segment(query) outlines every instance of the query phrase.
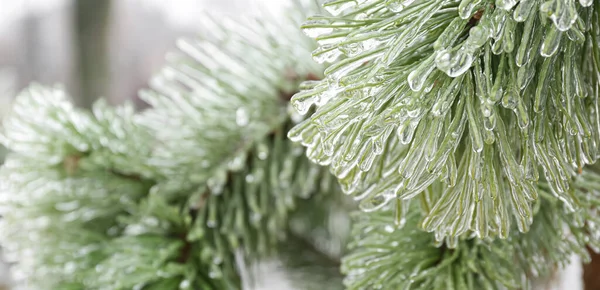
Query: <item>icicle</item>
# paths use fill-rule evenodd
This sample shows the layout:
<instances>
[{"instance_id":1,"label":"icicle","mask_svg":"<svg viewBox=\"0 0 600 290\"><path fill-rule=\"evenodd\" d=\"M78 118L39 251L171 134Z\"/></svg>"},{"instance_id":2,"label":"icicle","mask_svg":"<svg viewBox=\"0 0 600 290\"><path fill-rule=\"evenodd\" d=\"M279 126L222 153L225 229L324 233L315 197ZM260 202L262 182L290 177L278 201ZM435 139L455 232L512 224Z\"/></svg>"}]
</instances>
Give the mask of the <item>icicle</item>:
<instances>
[{"instance_id":1,"label":"icicle","mask_svg":"<svg viewBox=\"0 0 600 290\"><path fill-rule=\"evenodd\" d=\"M575 5L575 1L571 0L551 0L544 3L540 6L540 11L545 14L548 15L555 25L560 31L564 32L570 29L573 24L574 24L578 17Z\"/></svg>"},{"instance_id":2,"label":"icicle","mask_svg":"<svg viewBox=\"0 0 600 290\"><path fill-rule=\"evenodd\" d=\"M305 115L313 104L315 104L318 98L318 94L322 93L326 89L322 88L324 89L303 91L297 93L292 97L291 102L292 106L302 115Z\"/></svg>"},{"instance_id":3,"label":"icicle","mask_svg":"<svg viewBox=\"0 0 600 290\"><path fill-rule=\"evenodd\" d=\"M474 9L478 7L481 3L483 1L479 0L462 0L459 5L458 9L460 18L465 19L469 19L472 17Z\"/></svg>"},{"instance_id":4,"label":"icicle","mask_svg":"<svg viewBox=\"0 0 600 290\"><path fill-rule=\"evenodd\" d=\"M402 125L398 127L397 133L400 139L401 144L409 144L413 138L416 129L419 123L419 120L413 120L409 121L405 121Z\"/></svg>"},{"instance_id":5,"label":"icicle","mask_svg":"<svg viewBox=\"0 0 600 290\"><path fill-rule=\"evenodd\" d=\"M463 77L458 77L452 80L452 81L444 91L438 91L438 96L434 103L432 107L431 112L434 116L441 116L445 115L450 108L454 101L460 89Z\"/></svg>"},{"instance_id":6,"label":"icicle","mask_svg":"<svg viewBox=\"0 0 600 290\"><path fill-rule=\"evenodd\" d=\"M558 50L561 40L562 32L558 30L555 26L549 26L544 39L541 46L540 52L543 57L549 57L555 54Z\"/></svg>"},{"instance_id":7,"label":"icicle","mask_svg":"<svg viewBox=\"0 0 600 290\"><path fill-rule=\"evenodd\" d=\"M428 59L423 61L420 65L409 74L407 78L408 83L411 89L416 92L421 90L426 81L428 77L432 72L435 68L434 63L434 58L432 54Z\"/></svg>"},{"instance_id":8,"label":"icicle","mask_svg":"<svg viewBox=\"0 0 600 290\"><path fill-rule=\"evenodd\" d=\"M518 22L523 22L527 20L533 9L536 5L536 0L521 0L516 8L515 8L513 16L514 20Z\"/></svg>"}]
</instances>

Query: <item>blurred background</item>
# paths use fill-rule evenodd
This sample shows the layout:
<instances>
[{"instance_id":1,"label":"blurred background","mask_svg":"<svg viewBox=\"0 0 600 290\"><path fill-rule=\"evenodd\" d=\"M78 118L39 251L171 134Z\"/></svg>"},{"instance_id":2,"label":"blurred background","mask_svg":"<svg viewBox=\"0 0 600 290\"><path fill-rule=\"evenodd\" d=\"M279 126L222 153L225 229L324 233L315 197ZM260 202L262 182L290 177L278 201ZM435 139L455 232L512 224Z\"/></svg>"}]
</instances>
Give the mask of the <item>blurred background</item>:
<instances>
[{"instance_id":1,"label":"blurred background","mask_svg":"<svg viewBox=\"0 0 600 290\"><path fill-rule=\"evenodd\" d=\"M278 7L282 1L219 0L62 0L0 0L0 94L4 101L33 81L48 85L61 83L80 106L87 106L99 96L105 97L112 103L118 103L125 99L137 99L137 91L144 86L147 80L163 63L165 53L174 46L174 40L179 37L193 35L201 29L201 17L203 11L213 14L221 14L238 17L242 14L252 14L261 9L259 4L267 2L269 7Z\"/></svg>"},{"instance_id":2,"label":"blurred background","mask_svg":"<svg viewBox=\"0 0 600 290\"><path fill-rule=\"evenodd\" d=\"M0 118L10 107L10 103L17 93L33 82L49 85L62 85L77 105L87 107L98 97L105 98L114 105L128 99L143 107L137 96L137 92L146 86L147 80L163 66L166 53L173 48L176 38L195 35L202 30L201 16L205 13L236 18L257 13L262 9L279 9L284 1L273 0L0 0ZM292 288L275 262L259 265L262 278L255 287L248 288L264 290L271 289L283 290ZM10 289L10 278L7 273L7 266L0 261L0 290Z\"/></svg>"}]
</instances>

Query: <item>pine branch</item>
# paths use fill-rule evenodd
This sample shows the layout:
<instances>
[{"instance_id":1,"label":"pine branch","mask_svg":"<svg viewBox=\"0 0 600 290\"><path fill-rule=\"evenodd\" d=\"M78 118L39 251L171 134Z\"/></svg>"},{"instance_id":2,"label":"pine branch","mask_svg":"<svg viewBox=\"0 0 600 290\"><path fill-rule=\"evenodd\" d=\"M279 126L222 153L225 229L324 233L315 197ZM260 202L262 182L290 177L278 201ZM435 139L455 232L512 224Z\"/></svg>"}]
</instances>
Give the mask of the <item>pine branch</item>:
<instances>
[{"instance_id":1,"label":"pine branch","mask_svg":"<svg viewBox=\"0 0 600 290\"><path fill-rule=\"evenodd\" d=\"M482 238L498 236L507 238L514 222L520 232L527 232L533 220L533 206L541 193L536 188L537 181L546 181L550 191L574 211L579 209L578 202L571 197L570 180L581 172L583 167L596 161L600 141L597 110L598 70L598 9L595 1L539 0L515 1L401 1L391 0L357 1L336 0L324 2L324 6L333 16L312 16L302 25L306 34L315 38L320 46L312 53L316 62L332 62L323 81L305 84L306 90L295 95L291 101L300 113L305 113L315 103L317 112L290 132L289 137L307 147L309 159L328 166L340 180L344 191L362 200L361 207L366 211L378 210L393 200L429 199L430 208L423 220L425 229L434 232L439 239L473 233Z\"/></svg>"},{"instance_id":2,"label":"pine branch","mask_svg":"<svg viewBox=\"0 0 600 290\"><path fill-rule=\"evenodd\" d=\"M25 271L25 278L39 288L93 289L240 289L241 283L234 254L242 251L245 259L253 260L273 254L277 244L284 239L289 214L298 200L325 189L320 184L329 184L330 175L304 157L302 148L286 140L285 135L295 118L287 110L289 94L296 90L299 82L320 75L321 67L307 61L311 44L296 31L297 22L265 18L234 22L230 20L206 21L206 29L211 32L201 40L186 40L179 42L180 51L168 58L170 65L152 81L153 89L142 96L154 107L136 115L130 106L109 109L102 100L94 106L93 114L73 108L61 91L34 87L17 99L14 116L6 121L3 142L15 152L3 168L8 188L1 193L7 199L4 241L13 260L20 261L15 269ZM310 6L296 6L294 19L300 19ZM32 225L25 233L15 234L26 220ZM49 184L41 191L33 189L43 183ZM65 191L66 197L56 194Z\"/></svg>"},{"instance_id":3,"label":"pine branch","mask_svg":"<svg viewBox=\"0 0 600 290\"><path fill-rule=\"evenodd\" d=\"M149 135L131 122L132 107L127 105L117 109L107 108L104 102L95 103L92 114L74 108L61 91L33 86L16 99L12 114L5 120L2 141L13 153L9 154L4 165L0 171L2 199L2 244L8 259L17 263L14 269L18 278L28 278L32 285L41 285L67 289L85 288L83 282L90 271L95 275L94 268L107 254L103 249L125 229L118 221L118 217L132 210L152 185L152 181L146 178L132 179L124 175L133 172L150 176L152 172L142 163L150 151L148 145ZM117 166L121 174L112 174Z\"/></svg>"}]
</instances>

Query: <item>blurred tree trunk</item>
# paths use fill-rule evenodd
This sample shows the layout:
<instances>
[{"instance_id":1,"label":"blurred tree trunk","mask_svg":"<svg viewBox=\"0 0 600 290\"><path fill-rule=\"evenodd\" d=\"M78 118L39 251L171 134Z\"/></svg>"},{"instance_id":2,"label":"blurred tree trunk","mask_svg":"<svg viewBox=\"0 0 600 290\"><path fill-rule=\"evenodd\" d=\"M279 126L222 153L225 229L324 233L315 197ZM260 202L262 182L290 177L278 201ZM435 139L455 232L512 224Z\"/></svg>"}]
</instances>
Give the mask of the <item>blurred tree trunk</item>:
<instances>
[{"instance_id":1,"label":"blurred tree trunk","mask_svg":"<svg viewBox=\"0 0 600 290\"><path fill-rule=\"evenodd\" d=\"M79 96L74 100L78 105L86 108L90 107L94 100L98 98L107 96L109 79L109 46L108 42L110 29L110 16L111 0L75 0L75 49L77 50L78 62Z\"/></svg>"},{"instance_id":2,"label":"blurred tree trunk","mask_svg":"<svg viewBox=\"0 0 600 290\"><path fill-rule=\"evenodd\" d=\"M585 288L585 290L600 290L600 254L595 253L592 249L588 249L588 251L592 257L592 261L588 264L584 264L583 268L584 270L583 276Z\"/></svg>"}]
</instances>

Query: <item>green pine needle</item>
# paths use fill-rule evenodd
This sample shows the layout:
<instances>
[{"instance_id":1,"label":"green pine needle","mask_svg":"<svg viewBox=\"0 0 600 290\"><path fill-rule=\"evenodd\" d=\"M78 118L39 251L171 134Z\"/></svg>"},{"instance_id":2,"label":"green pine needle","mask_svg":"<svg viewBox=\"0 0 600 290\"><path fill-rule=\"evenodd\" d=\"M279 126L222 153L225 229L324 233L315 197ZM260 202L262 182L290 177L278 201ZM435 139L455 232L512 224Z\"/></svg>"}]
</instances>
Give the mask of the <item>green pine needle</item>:
<instances>
[{"instance_id":1,"label":"green pine needle","mask_svg":"<svg viewBox=\"0 0 600 290\"><path fill-rule=\"evenodd\" d=\"M237 254L250 261L274 254L279 242L285 239L289 213L296 205L297 200L325 190L334 190L331 175L305 158L303 148L287 140L286 133L297 118L288 107L289 97L303 80L318 77L322 72L321 66L310 62L311 42L296 29L305 12L314 11L316 7L300 2L290 10L290 17L280 21L271 16L240 21L205 19L208 33L199 40L183 40L178 43L180 50L169 56L169 65L151 82L153 89L141 95L153 107L137 114L129 104L113 109L100 100L90 113L74 108L61 90L33 86L18 97L12 115L5 120L2 141L13 153L9 155L2 170L2 243L10 260L17 263L13 270L32 287L43 289L239 289L241 285Z\"/></svg>"},{"instance_id":2,"label":"green pine needle","mask_svg":"<svg viewBox=\"0 0 600 290\"><path fill-rule=\"evenodd\" d=\"M546 278L553 274L559 266L564 266L574 254L581 256L585 261L589 259L586 246L596 247L600 241L597 229L600 219L595 210L595 206L600 200L600 183L596 183L600 175L589 170L572 187L577 198L582 200L580 213L565 213L562 203L555 198L547 195L535 204L534 220L528 233L512 231L506 240L479 239L473 236L465 236L449 241L445 244L437 242L432 235L423 231L417 226L421 217L416 209L407 214L407 224L400 229L392 225L394 221L394 210L388 206L379 211L370 213L356 213L350 248L351 252L343 259L342 270L347 275L345 282L347 289L455 289L465 290L486 289L530 289L536 278ZM545 183L540 185L539 191L548 191L549 185Z\"/></svg>"}]
</instances>

